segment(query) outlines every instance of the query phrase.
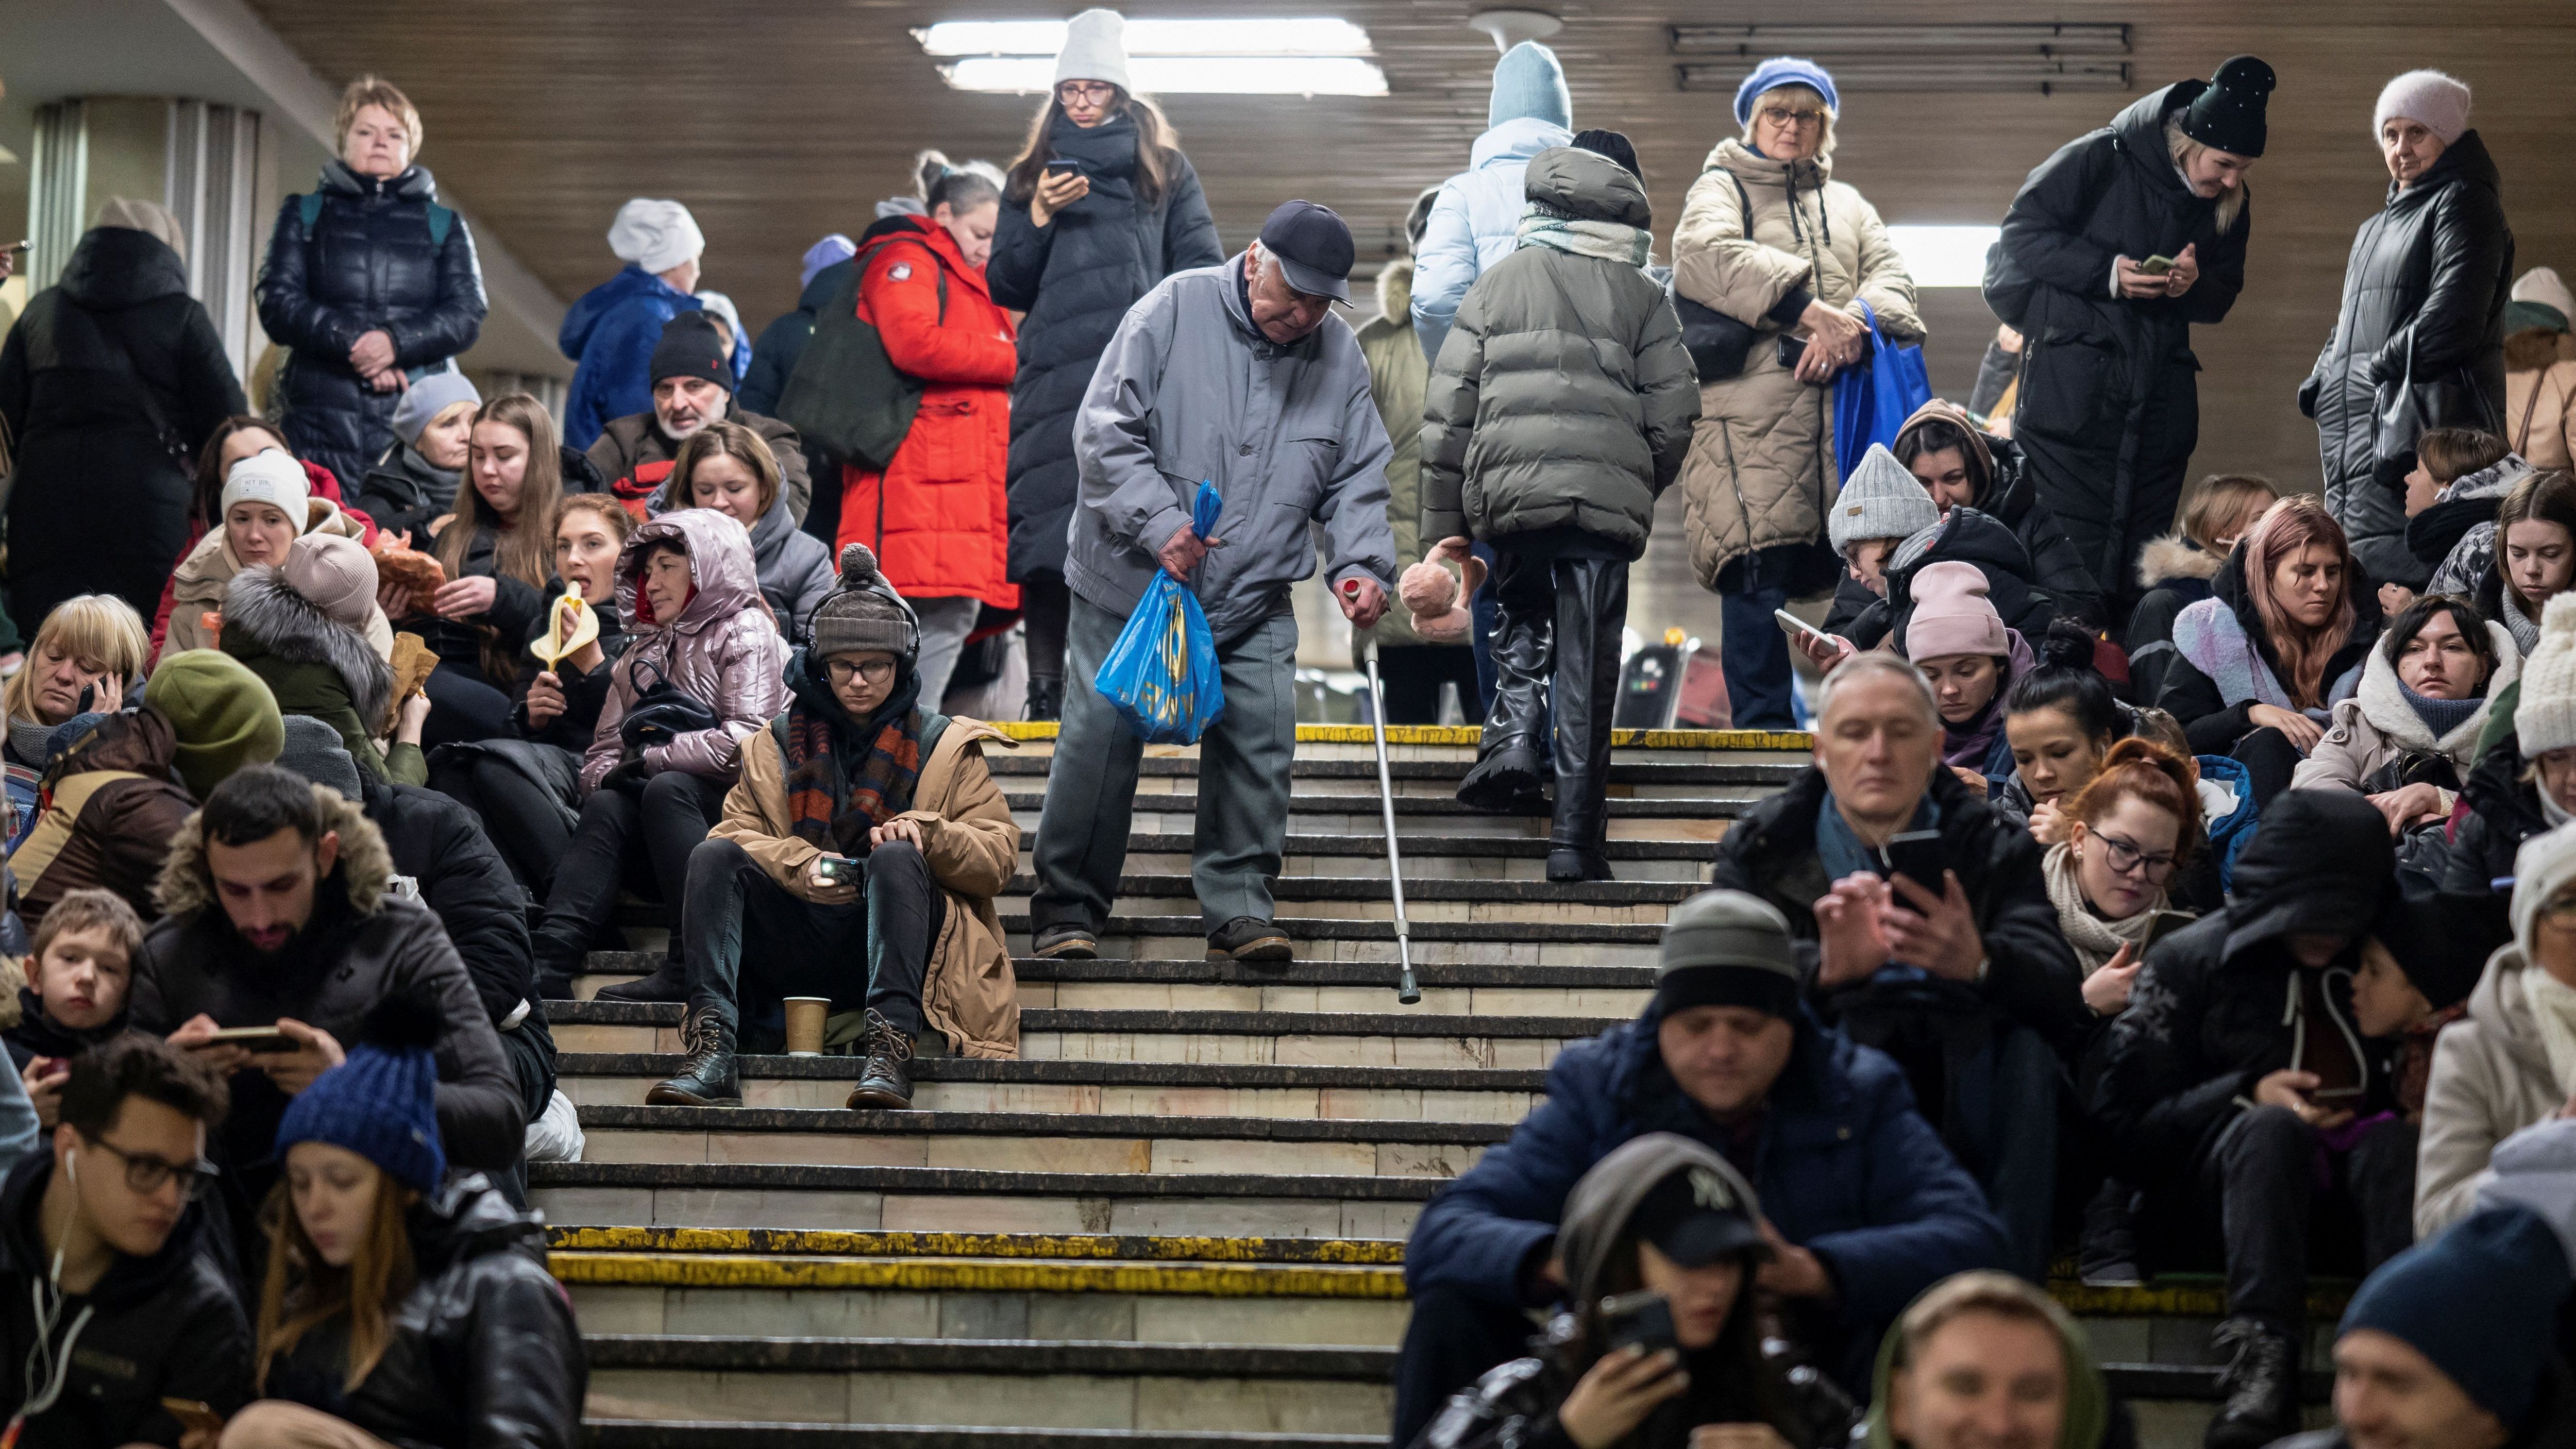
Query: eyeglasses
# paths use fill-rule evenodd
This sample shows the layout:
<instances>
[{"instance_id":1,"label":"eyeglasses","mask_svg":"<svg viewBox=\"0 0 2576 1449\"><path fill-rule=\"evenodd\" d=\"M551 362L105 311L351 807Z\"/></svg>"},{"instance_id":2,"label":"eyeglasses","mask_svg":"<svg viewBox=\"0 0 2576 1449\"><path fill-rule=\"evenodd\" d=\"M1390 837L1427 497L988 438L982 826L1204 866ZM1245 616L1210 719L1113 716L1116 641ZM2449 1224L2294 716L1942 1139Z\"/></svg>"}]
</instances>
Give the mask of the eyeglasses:
<instances>
[{"instance_id":1,"label":"eyeglasses","mask_svg":"<svg viewBox=\"0 0 2576 1449\"><path fill-rule=\"evenodd\" d=\"M1057 97L1062 104L1070 105L1079 102L1103 107L1114 99L1117 87L1109 83L1076 81L1068 81L1057 86Z\"/></svg>"},{"instance_id":2,"label":"eyeglasses","mask_svg":"<svg viewBox=\"0 0 2576 1449\"><path fill-rule=\"evenodd\" d=\"M211 1162L201 1159L182 1164L175 1164L153 1155L130 1153L104 1140L84 1136L82 1140L118 1159L123 1165L125 1183L129 1190L142 1195L156 1193L176 1176L179 1180L182 1203L194 1200L219 1176L219 1168Z\"/></svg>"},{"instance_id":3,"label":"eyeglasses","mask_svg":"<svg viewBox=\"0 0 2576 1449\"><path fill-rule=\"evenodd\" d=\"M882 683L892 678L896 669L896 661L890 659L855 663L839 659L831 659L824 662L828 679L833 686L846 686L855 678L860 678L871 684Z\"/></svg>"},{"instance_id":4,"label":"eyeglasses","mask_svg":"<svg viewBox=\"0 0 2576 1449\"><path fill-rule=\"evenodd\" d=\"M1777 108L1764 108L1760 113L1760 119L1773 125L1798 127L1820 126L1826 121L1826 112L1810 109L1792 110Z\"/></svg>"},{"instance_id":5,"label":"eyeglasses","mask_svg":"<svg viewBox=\"0 0 2576 1449\"><path fill-rule=\"evenodd\" d=\"M2141 850L2132 842L2110 834L2096 831L2093 837L2101 842L2105 850L2105 864L2116 875L2142 874L2151 883L2161 884L2169 877L2176 865L2176 858L2171 854L2149 854Z\"/></svg>"}]
</instances>

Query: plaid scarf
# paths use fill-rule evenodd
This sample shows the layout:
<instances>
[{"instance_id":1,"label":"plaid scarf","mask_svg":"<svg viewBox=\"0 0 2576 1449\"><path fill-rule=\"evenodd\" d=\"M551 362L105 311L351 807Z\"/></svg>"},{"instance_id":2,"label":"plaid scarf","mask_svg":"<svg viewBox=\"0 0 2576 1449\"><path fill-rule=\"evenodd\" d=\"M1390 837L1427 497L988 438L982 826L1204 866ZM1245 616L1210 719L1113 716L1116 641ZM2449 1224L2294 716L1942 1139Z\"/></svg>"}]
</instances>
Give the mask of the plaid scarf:
<instances>
[{"instance_id":1,"label":"plaid scarf","mask_svg":"<svg viewBox=\"0 0 2576 1449\"><path fill-rule=\"evenodd\" d=\"M791 671L794 698L787 713L785 755L789 819L793 835L849 857L869 854L869 830L910 809L922 762L917 676L908 673L896 693L866 722L854 724L829 691L802 667Z\"/></svg>"}]
</instances>

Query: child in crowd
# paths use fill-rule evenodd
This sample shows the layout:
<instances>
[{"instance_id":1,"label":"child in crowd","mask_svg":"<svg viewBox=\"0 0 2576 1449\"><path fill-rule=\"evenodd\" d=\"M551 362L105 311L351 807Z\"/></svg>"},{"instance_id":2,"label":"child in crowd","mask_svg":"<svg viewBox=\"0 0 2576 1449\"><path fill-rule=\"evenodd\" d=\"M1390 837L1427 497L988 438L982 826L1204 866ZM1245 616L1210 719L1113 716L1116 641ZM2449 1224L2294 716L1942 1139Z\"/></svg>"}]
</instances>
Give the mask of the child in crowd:
<instances>
[{"instance_id":1,"label":"child in crowd","mask_svg":"<svg viewBox=\"0 0 2576 1449\"><path fill-rule=\"evenodd\" d=\"M1939 522L1942 510L1926 489L1886 447L1873 445L1843 484L1826 521L1829 539L1847 569L1824 624L1828 632L1838 631L1887 593L1886 564L1904 539ZM1822 646L1802 635L1797 642L1812 655Z\"/></svg>"},{"instance_id":2,"label":"child in crowd","mask_svg":"<svg viewBox=\"0 0 2576 1449\"><path fill-rule=\"evenodd\" d=\"M70 1074L70 1058L122 1031L124 1024L132 961L145 932L139 916L121 897L100 888L69 891L46 915L37 930L27 971L28 985L19 990L20 1019L0 1035L46 1130L57 1124L62 1089Z\"/></svg>"},{"instance_id":3,"label":"child in crowd","mask_svg":"<svg viewBox=\"0 0 2576 1449\"><path fill-rule=\"evenodd\" d=\"M2497 505L2532 468L2495 435L2471 428L2428 429L2418 440L2415 465L2403 481L2407 547L2419 560L2439 564L2424 592L2467 594L2492 562Z\"/></svg>"}]
</instances>

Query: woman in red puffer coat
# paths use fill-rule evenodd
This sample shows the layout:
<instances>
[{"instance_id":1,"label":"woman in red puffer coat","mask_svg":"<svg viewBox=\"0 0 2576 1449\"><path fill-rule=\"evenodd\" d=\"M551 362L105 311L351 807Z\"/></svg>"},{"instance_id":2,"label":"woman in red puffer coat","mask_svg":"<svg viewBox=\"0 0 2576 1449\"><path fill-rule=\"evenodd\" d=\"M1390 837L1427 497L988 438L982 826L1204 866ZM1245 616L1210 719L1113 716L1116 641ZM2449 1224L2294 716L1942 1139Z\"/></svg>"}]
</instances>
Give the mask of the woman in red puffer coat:
<instances>
[{"instance_id":1,"label":"woman in red puffer coat","mask_svg":"<svg viewBox=\"0 0 2576 1449\"><path fill-rule=\"evenodd\" d=\"M1014 326L988 292L983 271L998 215L1001 176L983 162L953 169L934 151L920 158L928 215L880 220L861 240L858 316L874 325L895 368L927 385L911 428L883 473L846 465L836 548L860 541L875 551L885 576L920 615L922 700L934 710L983 604L1018 609L1018 587L1007 578L1008 506L1005 490L1010 386L1017 364Z\"/></svg>"}]
</instances>

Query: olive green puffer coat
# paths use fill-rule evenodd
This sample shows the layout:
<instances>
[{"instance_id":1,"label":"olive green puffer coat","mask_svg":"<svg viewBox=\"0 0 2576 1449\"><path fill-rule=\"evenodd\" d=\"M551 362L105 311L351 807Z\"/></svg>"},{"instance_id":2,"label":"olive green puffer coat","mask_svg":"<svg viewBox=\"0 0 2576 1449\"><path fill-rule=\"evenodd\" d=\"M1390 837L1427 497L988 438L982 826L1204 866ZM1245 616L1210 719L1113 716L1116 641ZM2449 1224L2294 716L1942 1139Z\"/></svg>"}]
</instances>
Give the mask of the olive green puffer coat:
<instances>
[{"instance_id":1,"label":"olive green puffer coat","mask_svg":"<svg viewBox=\"0 0 2576 1449\"><path fill-rule=\"evenodd\" d=\"M1643 271L1651 211L1637 178L1604 157L1569 146L1543 151L1528 164L1521 247L1481 275L1463 302L1428 383L1422 439L1422 538L1433 541L1466 533L1487 540L1572 527L1624 548L1631 559L1643 553L1657 496L1679 471L1701 408L1697 382L1666 293Z\"/></svg>"},{"instance_id":2,"label":"olive green puffer coat","mask_svg":"<svg viewBox=\"0 0 2576 1449\"><path fill-rule=\"evenodd\" d=\"M1398 570L1422 560L1429 546L1439 540L1421 538L1416 531L1420 514L1419 447L1423 402L1429 370L1409 309L1415 263L1410 256L1389 261L1376 283L1380 314L1357 331L1357 340L1370 369L1372 396L1394 449L1385 468L1389 489L1388 515L1395 541ZM1411 629L1406 608L1390 608L1374 629L1353 631L1354 668L1372 638L1383 649L1427 643Z\"/></svg>"}]
</instances>

